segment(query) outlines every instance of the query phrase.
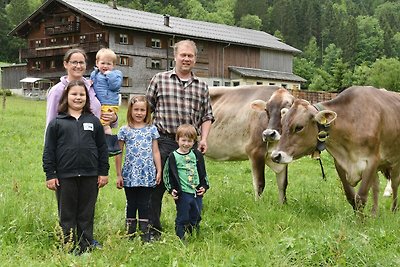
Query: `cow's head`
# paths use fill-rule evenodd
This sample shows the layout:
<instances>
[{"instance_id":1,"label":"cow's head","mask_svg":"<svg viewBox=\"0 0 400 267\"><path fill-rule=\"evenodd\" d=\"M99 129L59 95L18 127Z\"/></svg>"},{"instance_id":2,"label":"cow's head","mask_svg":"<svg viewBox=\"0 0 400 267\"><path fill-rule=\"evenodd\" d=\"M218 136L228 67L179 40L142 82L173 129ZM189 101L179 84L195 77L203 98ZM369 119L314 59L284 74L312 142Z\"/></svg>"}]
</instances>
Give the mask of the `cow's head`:
<instances>
[{"instance_id":1,"label":"cow's head","mask_svg":"<svg viewBox=\"0 0 400 267\"><path fill-rule=\"evenodd\" d=\"M267 113L269 120L267 129L263 130L262 137L264 142L270 142L277 141L280 139L282 127L281 122L282 117L287 110L291 107L294 101L295 97L289 93L289 91L283 88L280 88L273 93L267 103L261 100L257 100L252 102L252 108L259 111L264 109Z\"/></svg>"},{"instance_id":2,"label":"cow's head","mask_svg":"<svg viewBox=\"0 0 400 267\"><path fill-rule=\"evenodd\" d=\"M316 150L318 141L321 134L319 131L318 124L328 126L336 119L336 113L329 110L318 111L315 107L305 100L297 99L282 119L282 134L279 142L278 142L276 150L273 151L271 155L272 160L277 163L289 163L293 160L312 153Z\"/></svg>"}]
</instances>

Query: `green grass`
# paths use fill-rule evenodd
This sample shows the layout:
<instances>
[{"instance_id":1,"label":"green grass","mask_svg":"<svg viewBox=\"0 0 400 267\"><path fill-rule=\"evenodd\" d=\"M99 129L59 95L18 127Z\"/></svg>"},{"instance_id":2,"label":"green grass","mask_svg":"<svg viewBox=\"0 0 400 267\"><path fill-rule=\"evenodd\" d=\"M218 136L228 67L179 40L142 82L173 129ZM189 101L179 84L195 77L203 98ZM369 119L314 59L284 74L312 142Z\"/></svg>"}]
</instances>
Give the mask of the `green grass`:
<instances>
[{"instance_id":1,"label":"green grass","mask_svg":"<svg viewBox=\"0 0 400 267\"><path fill-rule=\"evenodd\" d=\"M129 241L124 236L124 217L125 199L123 191L115 189L115 164L111 159L110 183L100 191L96 209L95 226L95 237L104 244L103 250L77 257L67 253L57 247L57 216L55 195L45 187L41 161L45 120L45 102L14 97L7 97L6 109L0 111L0 144L1 148L0 169L0 266L7 266L400 266L400 216L390 212L391 200L380 196L378 217L369 217L372 199L368 200L365 219L355 216L350 206L346 201L330 157L323 152L323 159L327 180L322 180L318 162L308 158L298 160L289 166L288 205L278 205L278 194L275 178L268 169L266 187L262 199L254 201L249 162L218 162L207 160L207 168L212 188L205 196L201 236L189 239L186 246L175 237L174 230L175 207L169 195L164 198L162 220L165 230L161 241L143 245L139 240ZM126 109L122 108L120 118L124 120ZM381 193L385 182L381 178Z\"/></svg>"}]
</instances>

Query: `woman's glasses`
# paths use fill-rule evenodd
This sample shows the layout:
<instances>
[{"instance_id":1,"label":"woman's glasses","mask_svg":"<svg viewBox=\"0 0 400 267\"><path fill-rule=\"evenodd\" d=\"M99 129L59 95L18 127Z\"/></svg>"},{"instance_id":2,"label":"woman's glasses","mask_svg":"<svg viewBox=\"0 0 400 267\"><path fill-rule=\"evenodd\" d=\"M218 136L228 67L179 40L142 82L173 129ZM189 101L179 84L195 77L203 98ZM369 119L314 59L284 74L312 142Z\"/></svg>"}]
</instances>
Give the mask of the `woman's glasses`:
<instances>
[{"instance_id":1,"label":"woman's glasses","mask_svg":"<svg viewBox=\"0 0 400 267\"><path fill-rule=\"evenodd\" d=\"M79 65L84 66L86 65L86 62L84 61L69 61L70 64L76 67L77 66Z\"/></svg>"}]
</instances>

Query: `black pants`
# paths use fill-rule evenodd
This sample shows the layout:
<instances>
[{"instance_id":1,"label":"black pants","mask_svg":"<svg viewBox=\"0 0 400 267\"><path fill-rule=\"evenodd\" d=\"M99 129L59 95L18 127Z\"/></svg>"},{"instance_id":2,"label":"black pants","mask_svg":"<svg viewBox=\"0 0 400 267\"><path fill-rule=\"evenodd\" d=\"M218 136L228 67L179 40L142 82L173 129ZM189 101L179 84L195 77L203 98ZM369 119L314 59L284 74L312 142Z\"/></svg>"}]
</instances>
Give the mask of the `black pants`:
<instances>
[{"instance_id":1,"label":"black pants","mask_svg":"<svg viewBox=\"0 0 400 267\"><path fill-rule=\"evenodd\" d=\"M162 226L160 220L162 205L162 201L164 193L166 189L162 178L161 183L156 186L151 195L151 221L152 227L161 232L162 230ZM162 168L164 168L165 163L169 154L178 148L178 144L173 138L161 135L158 141L159 148L161 156Z\"/></svg>"},{"instance_id":2,"label":"black pants","mask_svg":"<svg viewBox=\"0 0 400 267\"><path fill-rule=\"evenodd\" d=\"M149 187L124 187L124 189L127 201L126 212L126 219L135 219L138 212L138 219L150 219L150 199L153 188Z\"/></svg>"},{"instance_id":3,"label":"black pants","mask_svg":"<svg viewBox=\"0 0 400 267\"><path fill-rule=\"evenodd\" d=\"M64 235L65 242L71 241L79 243L81 250L88 248L93 242L93 229L95 209L98 193L97 176L93 177L76 177L59 179L60 186L57 189L56 193L58 205L58 210L60 225Z\"/></svg>"}]
</instances>

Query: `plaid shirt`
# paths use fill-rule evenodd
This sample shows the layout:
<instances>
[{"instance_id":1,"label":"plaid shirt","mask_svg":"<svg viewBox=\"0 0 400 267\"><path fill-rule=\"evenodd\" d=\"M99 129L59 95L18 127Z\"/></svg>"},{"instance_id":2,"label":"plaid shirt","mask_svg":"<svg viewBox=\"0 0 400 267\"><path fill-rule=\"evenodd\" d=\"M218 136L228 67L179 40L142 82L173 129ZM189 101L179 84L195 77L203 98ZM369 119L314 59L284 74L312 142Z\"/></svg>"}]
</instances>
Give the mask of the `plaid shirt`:
<instances>
[{"instance_id":1,"label":"plaid shirt","mask_svg":"<svg viewBox=\"0 0 400 267\"><path fill-rule=\"evenodd\" d=\"M191 77L187 82L185 86L176 74L174 70L156 74L152 79L147 90L147 97L154 113L154 124L158 129L160 133L169 134L175 134L178 127L182 124L190 124L194 126L200 135L200 127L203 122L211 120L213 123L214 119L211 106L207 83L199 80L193 73Z\"/></svg>"}]
</instances>

